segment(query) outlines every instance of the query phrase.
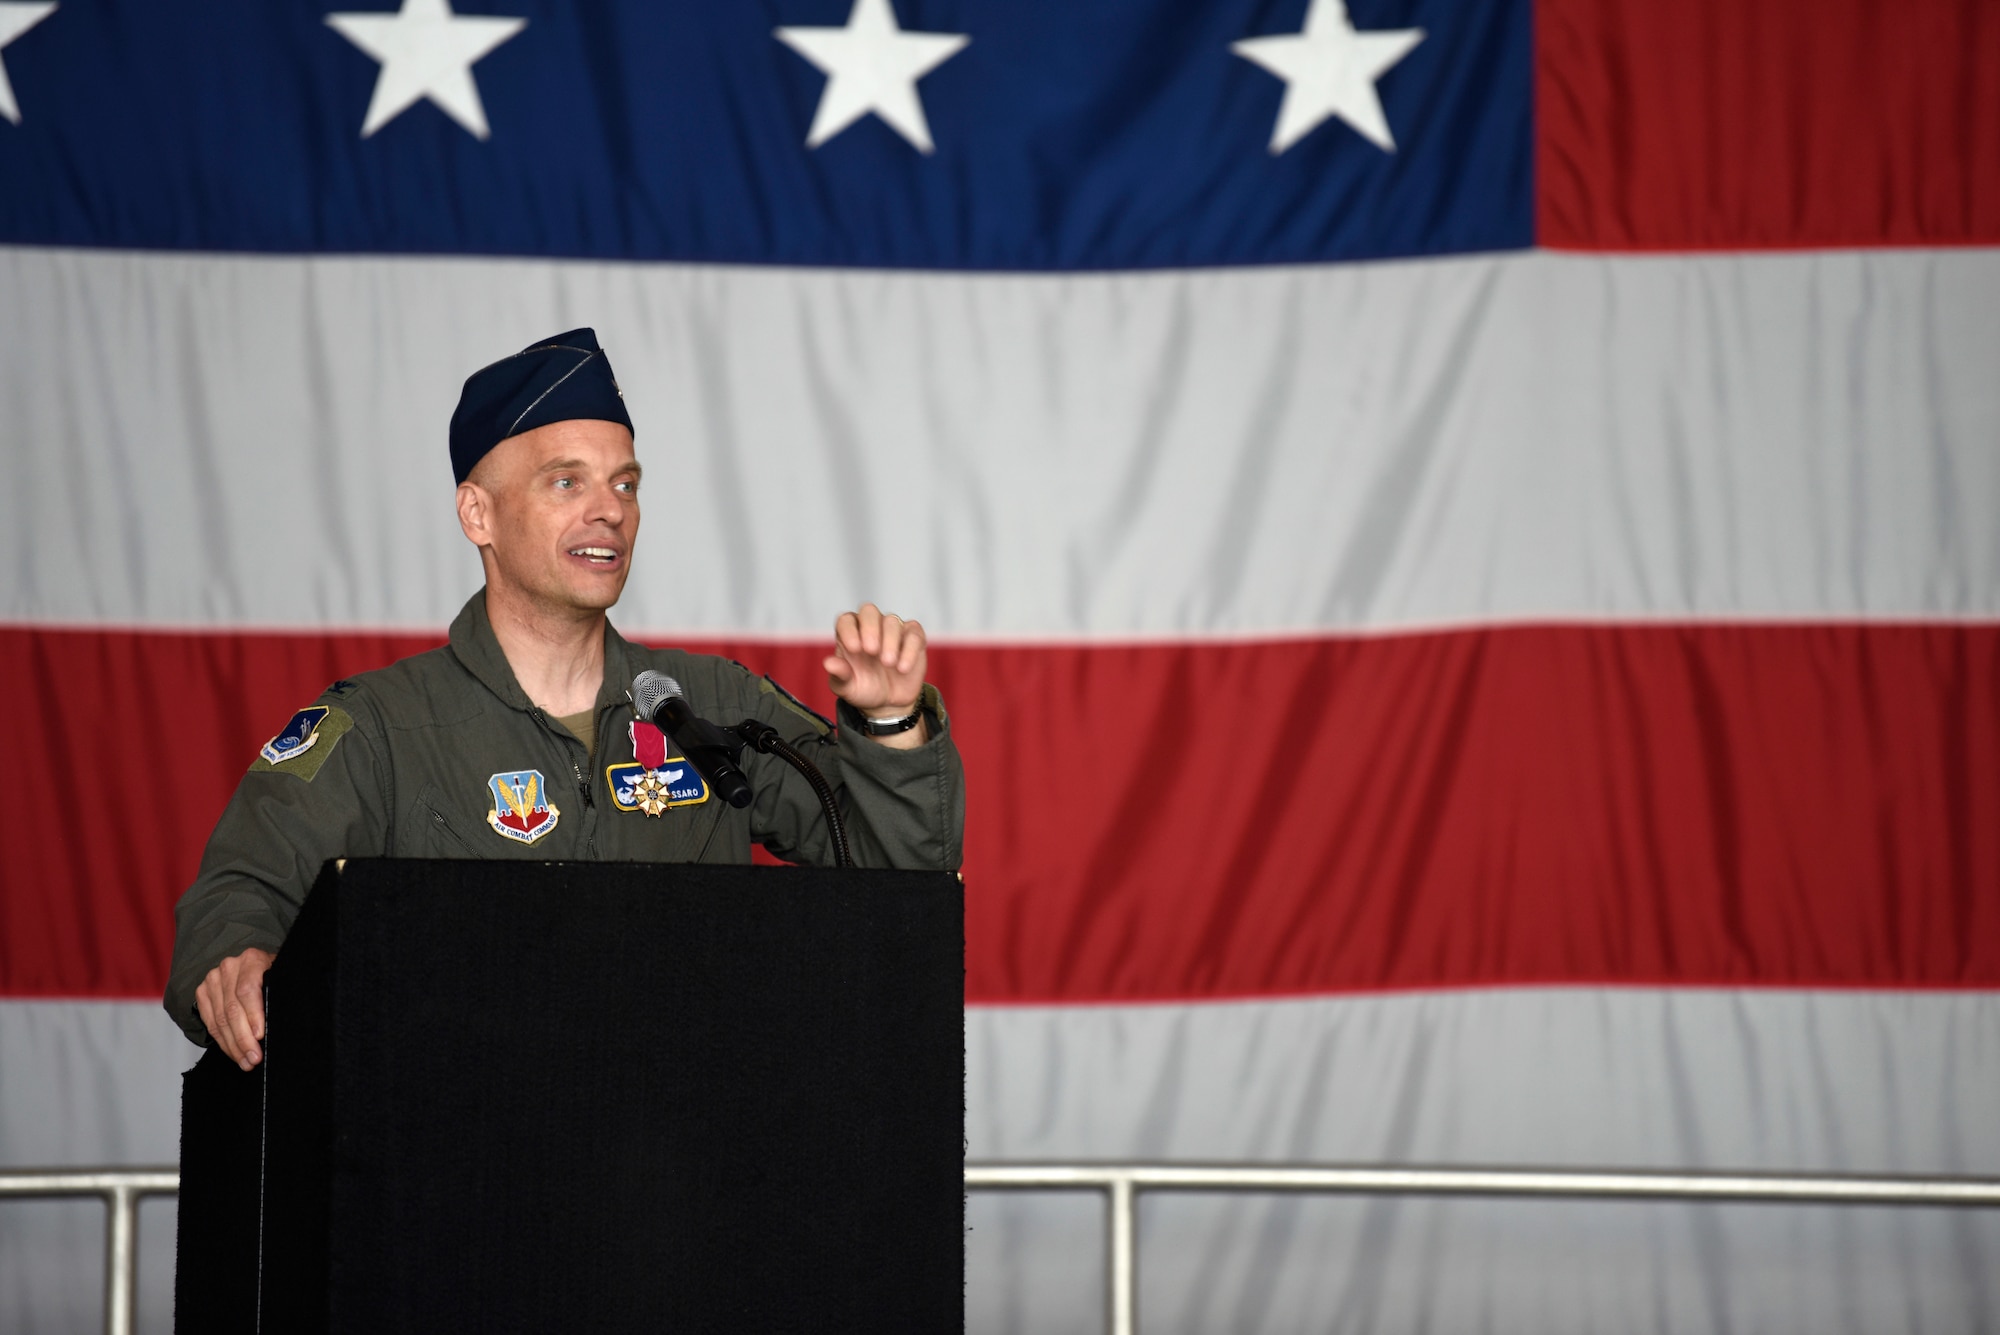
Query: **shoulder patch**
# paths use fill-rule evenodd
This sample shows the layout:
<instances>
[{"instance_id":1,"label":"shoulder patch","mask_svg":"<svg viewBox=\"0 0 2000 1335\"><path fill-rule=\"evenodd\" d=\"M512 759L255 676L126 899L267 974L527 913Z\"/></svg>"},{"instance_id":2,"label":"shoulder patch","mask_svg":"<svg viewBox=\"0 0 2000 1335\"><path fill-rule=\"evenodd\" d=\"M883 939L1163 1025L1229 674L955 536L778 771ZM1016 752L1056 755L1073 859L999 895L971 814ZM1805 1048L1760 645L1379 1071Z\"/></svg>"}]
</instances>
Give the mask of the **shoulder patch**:
<instances>
[{"instance_id":1,"label":"shoulder patch","mask_svg":"<svg viewBox=\"0 0 2000 1335\"><path fill-rule=\"evenodd\" d=\"M289 774L309 782L315 777L338 742L353 726L352 717L335 706L315 705L298 711L279 733L261 747L257 758L251 766L251 772L274 771Z\"/></svg>"},{"instance_id":2,"label":"shoulder patch","mask_svg":"<svg viewBox=\"0 0 2000 1335\"><path fill-rule=\"evenodd\" d=\"M770 676L760 676L760 690L776 694L792 710L814 725L823 736L831 733L836 729L833 721L806 705ZM739 668L744 666L737 662Z\"/></svg>"}]
</instances>

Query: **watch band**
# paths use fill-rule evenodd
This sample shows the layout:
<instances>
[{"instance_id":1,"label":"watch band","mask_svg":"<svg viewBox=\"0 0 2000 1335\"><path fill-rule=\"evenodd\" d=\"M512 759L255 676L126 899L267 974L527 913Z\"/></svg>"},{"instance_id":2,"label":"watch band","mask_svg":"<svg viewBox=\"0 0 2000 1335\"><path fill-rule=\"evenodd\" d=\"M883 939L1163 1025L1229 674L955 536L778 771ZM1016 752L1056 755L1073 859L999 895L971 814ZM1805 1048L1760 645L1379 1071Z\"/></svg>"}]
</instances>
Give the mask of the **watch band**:
<instances>
[{"instance_id":1,"label":"watch band","mask_svg":"<svg viewBox=\"0 0 2000 1335\"><path fill-rule=\"evenodd\" d=\"M855 711L861 721L862 730L871 736L886 736L899 734L914 728L923 716L923 705L921 700L908 715L895 718L875 719Z\"/></svg>"}]
</instances>

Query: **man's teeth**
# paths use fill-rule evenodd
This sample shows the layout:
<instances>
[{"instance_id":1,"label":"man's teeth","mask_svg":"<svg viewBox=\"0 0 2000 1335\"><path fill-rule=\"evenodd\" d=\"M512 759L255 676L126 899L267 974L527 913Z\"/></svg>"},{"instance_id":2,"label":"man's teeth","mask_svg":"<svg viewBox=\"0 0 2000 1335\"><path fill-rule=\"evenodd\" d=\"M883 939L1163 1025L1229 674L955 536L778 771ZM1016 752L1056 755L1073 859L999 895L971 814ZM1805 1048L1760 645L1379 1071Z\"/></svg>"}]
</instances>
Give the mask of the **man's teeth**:
<instances>
[{"instance_id":1,"label":"man's teeth","mask_svg":"<svg viewBox=\"0 0 2000 1335\"><path fill-rule=\"evenodd\" d=\"M600 547L581 547L574 549L570 549L570 555L581 556L595 560L614 560L617 556L616 550Z\"/></svg>"}]
</instances>

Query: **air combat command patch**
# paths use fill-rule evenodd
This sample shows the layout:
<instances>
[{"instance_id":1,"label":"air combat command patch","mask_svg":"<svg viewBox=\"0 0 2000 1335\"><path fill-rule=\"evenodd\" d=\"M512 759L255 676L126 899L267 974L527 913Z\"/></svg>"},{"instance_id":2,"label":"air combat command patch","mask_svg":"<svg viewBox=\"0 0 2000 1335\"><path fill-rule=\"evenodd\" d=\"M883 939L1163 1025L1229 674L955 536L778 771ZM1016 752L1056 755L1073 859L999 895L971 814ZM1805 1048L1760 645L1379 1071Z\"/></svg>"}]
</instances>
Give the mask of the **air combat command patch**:
<instances>
[{"instance_id":1,"label":"air combat command patch","mask_svg":"<svg viewBox=\"0 0 2000 1335\"><path fill-rule=\"evenodd\" d=\"M261 747L257 759L251 766L251 771L273 770L311 781L323 765L341 736L352 728L352 718L341 709L318 704L298 711L280 732Z\"/></svg>"},{"instance_id":2,"label":"air combat command patch","mask_svg":"<svg viewBox=\"0 0 2000 1335\"><path fill-rule=\"evenodd\" d=\"M532 845L555 828L560 814L558 809L547 800L543 775L537 770L496 773L489 778L489 789L494 803L486 818L493 829L502 836Z\"/></svg>"}]
</instances>

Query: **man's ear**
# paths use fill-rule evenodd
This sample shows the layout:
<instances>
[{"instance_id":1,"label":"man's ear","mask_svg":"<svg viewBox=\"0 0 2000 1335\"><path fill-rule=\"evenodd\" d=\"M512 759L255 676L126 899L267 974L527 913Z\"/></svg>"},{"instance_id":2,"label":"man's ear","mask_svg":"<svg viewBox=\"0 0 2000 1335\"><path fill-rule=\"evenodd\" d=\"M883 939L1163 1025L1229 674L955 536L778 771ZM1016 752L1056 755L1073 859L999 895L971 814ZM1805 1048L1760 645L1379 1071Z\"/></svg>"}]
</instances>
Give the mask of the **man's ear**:
<instances>
[{"instance_id":1,"label":"man's ear","mask_svg":"<svg viewBox=\"0 0 2000 1335\"><path fill-rule=\"evenodd\" d=\"M457 486L456 507L462 530L467 538L477 547L484 549L492 546L492 498L485 488L469 480Z\"/></svg>"}]
</instances>

